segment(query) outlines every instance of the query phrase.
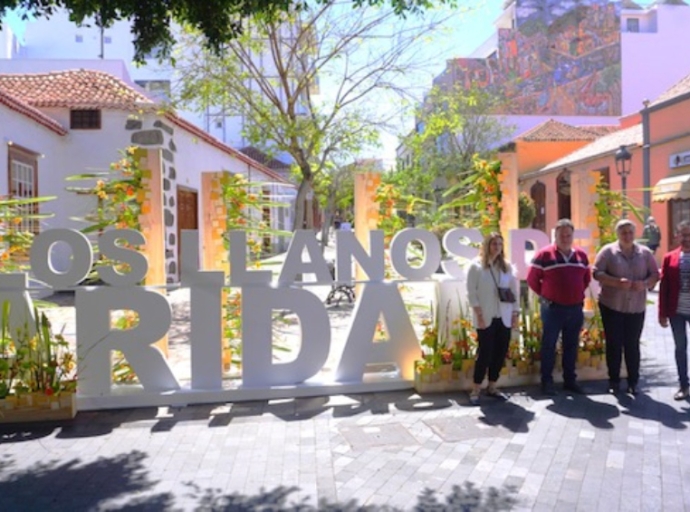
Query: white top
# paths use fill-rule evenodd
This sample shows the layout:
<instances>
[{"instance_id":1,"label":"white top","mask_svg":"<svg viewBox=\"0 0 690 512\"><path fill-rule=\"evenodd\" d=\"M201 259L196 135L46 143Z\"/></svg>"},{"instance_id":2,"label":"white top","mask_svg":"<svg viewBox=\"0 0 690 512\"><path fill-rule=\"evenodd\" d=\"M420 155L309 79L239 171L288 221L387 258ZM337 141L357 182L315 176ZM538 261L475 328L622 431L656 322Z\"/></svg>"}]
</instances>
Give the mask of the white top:
<instances>
[{"instance_id":1,"label":"white top","mask_svg":"<svg viewBox=\"0 0 690 512\"><path fill-rule=\"evenodd\" d=\"M473 324L476 329L478 325L477 316L474 312L475 307L480 306L485 323L490 324L494 318L500 317L506 327L510 328L512 324L512 313L519 310L519 301L518 282L514 274L512 266L508 263L508 272L502 272L497 267L487 268L482 267L481 260L475 258L470 265L467 276L467 283L468 299L473 310ZM501 287L510 288L516 298L516 303L501 303L499 299L496 283Z\"/></svg>"}]
</instances>

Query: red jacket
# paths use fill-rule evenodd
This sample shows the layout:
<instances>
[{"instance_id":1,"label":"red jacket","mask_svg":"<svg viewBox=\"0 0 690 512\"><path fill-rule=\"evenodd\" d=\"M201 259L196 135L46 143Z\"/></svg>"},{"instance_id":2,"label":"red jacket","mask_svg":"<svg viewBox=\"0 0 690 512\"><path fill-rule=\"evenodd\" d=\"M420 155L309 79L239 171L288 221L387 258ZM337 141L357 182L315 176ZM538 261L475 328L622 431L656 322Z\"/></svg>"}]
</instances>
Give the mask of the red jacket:
<instances>
[{"instance_id":1,"label":"red jacket","mask_svg":"<svg viewBox=\"0 0 690 512\"><path fill-rule=\"evenodd\" d=\"M591 280L591 272L587 255L582 249L572 246L572 257L567 261L557 248L556 244L552 244L539 250L533 259L528 272L527 281L530 288L539 296L562 305L574 305L582 303L585 297L585 292Z\"/></svg>"},{"instance_id":2,"label":"red jacket","mask_svg":"<svg viewBox=\"0 0 690 512\"><path fill-rule=\"evenodd\" d=\"M668 318L674 315L677 310L681 282L680 275L680 261L681 249L680 247L664 255L661 270L659 297L658 304L659 318Z\"/></svg>"}]
</instances>

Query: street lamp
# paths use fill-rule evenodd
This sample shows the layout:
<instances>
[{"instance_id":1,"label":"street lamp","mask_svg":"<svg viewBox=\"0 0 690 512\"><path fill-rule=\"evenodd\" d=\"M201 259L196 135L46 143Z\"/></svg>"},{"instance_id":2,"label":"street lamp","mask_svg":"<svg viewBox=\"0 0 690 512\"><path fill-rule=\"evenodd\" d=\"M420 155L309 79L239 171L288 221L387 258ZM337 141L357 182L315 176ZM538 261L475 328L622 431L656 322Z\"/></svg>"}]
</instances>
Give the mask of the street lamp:
<instances>
[{"instance_id":1,"label":"street lamp","mask_svg":"<svg viewBox=\"0 0 690 512\"><path fill-rule=\"evenodd\" d=\"M621 177L622 191L623 198L627 203L627 178L631 171L631 164L632 154L627 149L625 145L621 145L615 154L616 173ZM622 213L624 218L627 217L626 205L624 204Z\"/></svg>"}]
</instances>

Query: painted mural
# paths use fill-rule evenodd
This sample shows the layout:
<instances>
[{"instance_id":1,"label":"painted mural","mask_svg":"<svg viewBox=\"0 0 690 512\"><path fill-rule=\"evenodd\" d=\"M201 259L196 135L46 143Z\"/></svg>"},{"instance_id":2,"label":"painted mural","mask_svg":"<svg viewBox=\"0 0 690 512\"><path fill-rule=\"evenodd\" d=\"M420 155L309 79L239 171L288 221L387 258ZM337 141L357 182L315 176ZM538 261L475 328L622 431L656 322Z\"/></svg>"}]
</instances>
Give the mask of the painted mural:
<instances>
[{"instance_id":1,"label":"painted mural","mask_svg":"<svg viewBox=\"0 0 690 512\"><path fill-rule=\"evenodd\" d=\"M601 0L516 0L516 29L498 29L498 51L487 59L454 59L444 77L439 77L438 85L450 82L462 83L465 87L478 86L491 89L505 97L505 107L500 113L520 115L558 115L621 116L621 77L620 4Z\"/></svg>"}]
</instances>

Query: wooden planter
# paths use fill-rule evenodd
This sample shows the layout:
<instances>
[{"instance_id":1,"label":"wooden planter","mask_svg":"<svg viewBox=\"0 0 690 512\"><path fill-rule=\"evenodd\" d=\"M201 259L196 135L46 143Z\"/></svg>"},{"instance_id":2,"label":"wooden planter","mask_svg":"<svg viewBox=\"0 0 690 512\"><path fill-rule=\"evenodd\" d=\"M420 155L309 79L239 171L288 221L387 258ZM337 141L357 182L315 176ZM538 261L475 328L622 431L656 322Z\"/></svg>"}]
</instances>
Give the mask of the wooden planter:
<instances>
[{"instance_id":1,"label":"wooden planter","mask_svg":"<svg viewBox=\"0 0 690 512\"><path fill-rule=\"evenodd\" d=\"M17 396L12 395L0 400L0 424L34 422L51 421L72 420L76 414L76 392L63 392L55 396L48 396L42 393L28 393Z\"/></svg>"},{"instance_id":2,"label":"wooden planter","mask_svg":"<svg viewBox=\"0 0 690 512\"><path fill-rule=\"evenodd\" d=\"M464 360L462 370L453 371L451 365L443 365L436 370L426 369L419 370L419 366L416 363L414 388L419 393L431 393L461 391L469 391L473 383L473 374L474 360ZM497 384L502 388L537 385L541 382L540 364L538 361L531 364L525 361L514 362L507 360ZM576 368L579 381L600 380L608 380L608 373L604 357L587 353L587 357L579 357ZM553 373L554 381L562 383L562 371L559 363ZM625 378L626 374L624 364L621 369L621 377Z\"/></svg>"}]
</instances>

